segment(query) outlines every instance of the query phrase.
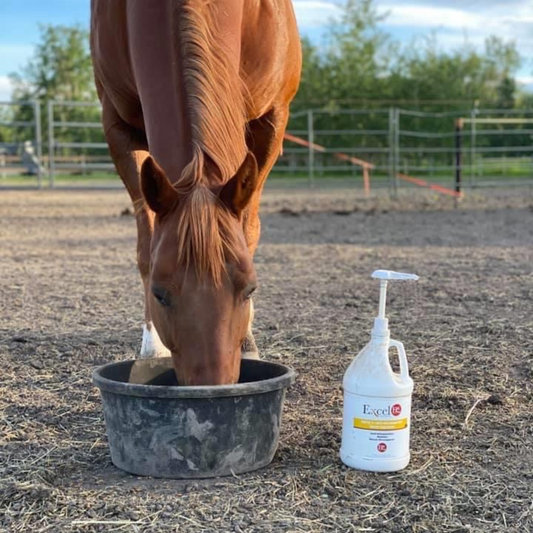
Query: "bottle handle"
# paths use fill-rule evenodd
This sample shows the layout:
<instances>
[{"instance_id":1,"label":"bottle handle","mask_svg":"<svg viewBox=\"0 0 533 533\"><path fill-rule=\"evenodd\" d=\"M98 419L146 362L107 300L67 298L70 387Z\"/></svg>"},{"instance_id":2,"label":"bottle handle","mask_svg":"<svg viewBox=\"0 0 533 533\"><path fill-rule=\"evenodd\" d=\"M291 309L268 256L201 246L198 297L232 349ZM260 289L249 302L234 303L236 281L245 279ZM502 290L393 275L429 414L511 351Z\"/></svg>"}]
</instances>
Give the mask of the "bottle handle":
<instances>
[{"instance_id":1,"label":"bottle handle","mask_svg":"<svg viewBox=\"0 0 533 533\"><path fill-rule=\"evenodd\" d=\"M400 376L404 379L409 378L409 373L408 364L404 347L403 343L390 339L390 347L396 348L398 352L399 361L400 365Z\"/></svg>"}]
</instances>

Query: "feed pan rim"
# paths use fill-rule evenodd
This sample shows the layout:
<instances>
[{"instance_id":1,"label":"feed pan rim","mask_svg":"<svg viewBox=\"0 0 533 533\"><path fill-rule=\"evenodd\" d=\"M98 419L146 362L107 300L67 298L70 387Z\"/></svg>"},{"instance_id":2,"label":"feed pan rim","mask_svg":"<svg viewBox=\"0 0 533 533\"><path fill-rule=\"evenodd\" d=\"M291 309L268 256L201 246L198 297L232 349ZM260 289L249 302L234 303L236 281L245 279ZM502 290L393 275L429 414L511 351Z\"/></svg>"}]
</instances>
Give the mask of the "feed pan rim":
<instances>
[{"instance_id":1,"label":"feed pan rim","mask_svg":"<svg viewBox=\"0 0 533 533\"><path fill-rule=\"evenodd\" d=\"M155 365L159 362L171 361L171 357L148 359L131 359L124 361L113 362L97 367L92 374L92 381L100 390L123 395L150 398L181 398L186 399L228 397L261 394L287 388L295 382L296 372L290 367L277 363L267 361L244 359L241 364L252 365L256 364L274 366L283 370L284 374L263 380L227 385L177 386L135 384L112 380L101 375L104 370L112 366L132 364L138 361L153 361Z\"/></svg>"}]
</instances>

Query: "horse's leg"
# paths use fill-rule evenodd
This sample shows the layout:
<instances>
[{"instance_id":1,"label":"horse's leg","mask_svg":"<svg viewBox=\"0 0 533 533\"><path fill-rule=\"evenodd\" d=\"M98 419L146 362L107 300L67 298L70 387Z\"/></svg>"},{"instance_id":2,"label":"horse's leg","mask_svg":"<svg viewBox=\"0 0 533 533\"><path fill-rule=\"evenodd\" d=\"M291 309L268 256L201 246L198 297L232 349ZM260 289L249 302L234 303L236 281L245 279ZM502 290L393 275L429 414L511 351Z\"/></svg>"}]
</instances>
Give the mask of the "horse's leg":
<instances>
[{"instance_id":1,"label":"horse's leg","mask_svg":"<svg viewBox=\"0 0 533 533\"><path fill-rule=\"evenodd\" d=\"M288 119L288 108L274 108L261 117L248 122L247 146L254 154L257 160L259 173L258 188L251 200L243 221L245 236L252 255L255 253L260 235L260 229L259 208L262 189L270 172L281 152L284 134ZM242 346L242 357L259 359L259 352L252 331L252 325L254 317L253 301L251 301L250 321L246 338Z\"/></svg>"},{"instance_id":2,"label":"horse's leg","mask_svg":"<svg viewBox=\"0 0 533 533\"><path fill-rule=\"evenodd\" d=\"M105 94L101 94L103 110L103 122L106 139L117 171L125 186L132 201L136 219L138 236L137 245L137 261L143 284L145 297L145 321L140 356L145 357L166 356L170 355L168 349L163 345L151 320L148 295L149 285L150 246L154 214L146 205L143 199L140 187L140 172L142 164L149 154L146 139L144 133L131 127L122 120Z\"/></svg>"}]
</instances>

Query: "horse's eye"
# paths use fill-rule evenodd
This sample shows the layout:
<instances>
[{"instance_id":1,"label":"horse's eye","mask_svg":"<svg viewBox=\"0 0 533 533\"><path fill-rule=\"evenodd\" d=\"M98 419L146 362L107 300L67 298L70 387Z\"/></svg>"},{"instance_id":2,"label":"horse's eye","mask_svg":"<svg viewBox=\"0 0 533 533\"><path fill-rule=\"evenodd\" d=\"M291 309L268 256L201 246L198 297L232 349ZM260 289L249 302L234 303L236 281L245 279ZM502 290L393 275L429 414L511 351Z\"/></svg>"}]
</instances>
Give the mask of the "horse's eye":
<instances>
[{"instance_id":1,"label":"horse's eye","mask_svg":"<svg viewBox=\"0 0 533 533\"><path fill-rule=\"evenodd\" d=\"M244 292L244 298L245 300L249 300L251 298L257 287L257 285L253 284L249 285Z\"/></svg>"},{"instance_id":2,"label":"horse's eye","mask_svg":"<svg viewBox=\"0 0 533 533\"><path fill-rule=\"evenodd\" d=\"M169 307L171 305L170 296L168 292L165 289L157 287L153 287L155 288L152 288L152 293L157 302L161 305L165 307Z\"/></svg>"}]
</instances>

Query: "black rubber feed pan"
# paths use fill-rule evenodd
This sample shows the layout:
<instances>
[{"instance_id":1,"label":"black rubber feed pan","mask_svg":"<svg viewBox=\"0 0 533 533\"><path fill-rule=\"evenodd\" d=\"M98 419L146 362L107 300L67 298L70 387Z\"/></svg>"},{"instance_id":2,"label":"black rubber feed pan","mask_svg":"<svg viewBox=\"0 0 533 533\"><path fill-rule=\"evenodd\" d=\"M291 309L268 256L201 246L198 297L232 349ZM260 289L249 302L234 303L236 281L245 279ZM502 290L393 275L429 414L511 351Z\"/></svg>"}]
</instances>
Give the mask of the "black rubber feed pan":
<instances>
[{"instance_id":1,"label":"black rubber feed pan","mask_svg":"<svg viewBox=\"0 0 533 533\"><path fill-rule=\"evenodd\" d=\"M101 391L112 461L117 467L133 474L169 478L207 478L247 472L269 465L277 449L285 391L295 380L294 370L283 365L255 360L242 360L239 384L232 385L183 387L178 386L171 358L154 358L112 363L96 369L93 374L93 382Z\"/></svg>"}]
</instances>

